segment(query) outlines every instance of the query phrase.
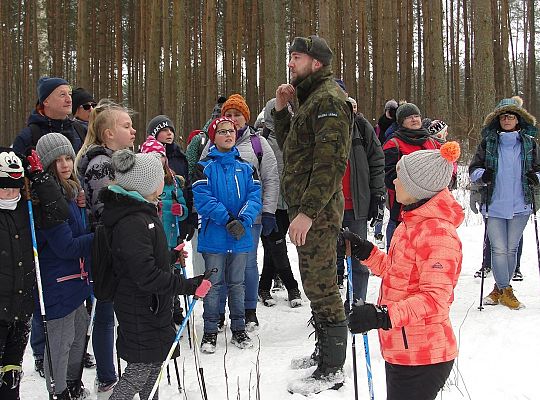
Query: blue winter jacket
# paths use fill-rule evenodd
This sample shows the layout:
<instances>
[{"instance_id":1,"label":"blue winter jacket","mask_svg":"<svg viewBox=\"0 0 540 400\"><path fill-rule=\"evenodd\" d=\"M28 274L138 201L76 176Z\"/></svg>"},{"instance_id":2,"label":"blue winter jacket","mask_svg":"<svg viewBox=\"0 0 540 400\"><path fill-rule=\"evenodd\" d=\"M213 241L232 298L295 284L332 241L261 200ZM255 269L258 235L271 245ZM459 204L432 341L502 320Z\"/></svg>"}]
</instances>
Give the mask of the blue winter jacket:
<instances>
[{"instance_id":1,"label":"blue winter jacket","mask_svg":"<svg viewBox=\"0 0 540 400\"><path fill-rule=\"evenodd\" d=\"M70 210L69 220L49 229L41 229L36 232L43 290L47 319L54 319L62 318L77 309L90 295L89 277L81 276L81 258L86 258L84 265L84 270L89 273L90 265L90 258L93 237L93 233L87 233L83 227L80 208L73 202L69 202ZM40 314L37 294L35 298L36 312Z\"/></svg>"},{"instance_id":2,"label":"blue winter jacket","mask_svg":"<svg viewBox=\"0 0 540 400\"><path fill-rule=\"evenodd\" d=\"M198 251L202 253L233 253L248 252L253 250L253 242L250 228L262 210L261 191L261 185L256 172L251 164L242 160L236 147L225 153L220 152L216 147L212 146L208 155L197 164L194 174L193 192L195 206L201 218L201 222L198 239ZM245 235L237 241L226 229L226 225L232 215L241 221L245 229Z\"/></svg>"},{"instance_id":3,"label":"blue winter jacket","mask_svg":"<svg viewBox=\"0 0 540 400\"><path fill-rule=\"evenodd\" d=\"M160 198L162 205L162 214L161 218L167 239L169 249L177 246L179 230L177 219L171 212L172 205L176 202L180 204L183 210L182 216L178 216L178 221L182 221L186 219L188 215L188 210L186 206L186 202L184 198L180 180L175 176L176 184L168 184L164 186L163 193Z\"/></svg>"}]
</instances>

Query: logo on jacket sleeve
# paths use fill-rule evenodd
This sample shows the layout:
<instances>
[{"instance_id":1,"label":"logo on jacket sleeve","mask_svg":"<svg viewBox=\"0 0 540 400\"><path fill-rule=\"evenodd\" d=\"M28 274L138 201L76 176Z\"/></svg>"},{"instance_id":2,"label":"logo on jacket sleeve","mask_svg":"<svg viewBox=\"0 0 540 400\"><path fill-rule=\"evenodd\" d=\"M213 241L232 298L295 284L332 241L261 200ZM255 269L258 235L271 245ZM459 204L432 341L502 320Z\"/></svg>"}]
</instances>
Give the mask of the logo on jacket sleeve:
<instances>
[{"instance_id":1,"label":"logo on jacket sleeve","mask_svg":"<svg viewBox=\"0 0 540 400\"><path fill-rule=\"evenodd\" d=\"M438 262L437 262L431 266L433 267L431 268L438 269L442 269L444 268L442 264Z\"/></svg>"}]
</instances>

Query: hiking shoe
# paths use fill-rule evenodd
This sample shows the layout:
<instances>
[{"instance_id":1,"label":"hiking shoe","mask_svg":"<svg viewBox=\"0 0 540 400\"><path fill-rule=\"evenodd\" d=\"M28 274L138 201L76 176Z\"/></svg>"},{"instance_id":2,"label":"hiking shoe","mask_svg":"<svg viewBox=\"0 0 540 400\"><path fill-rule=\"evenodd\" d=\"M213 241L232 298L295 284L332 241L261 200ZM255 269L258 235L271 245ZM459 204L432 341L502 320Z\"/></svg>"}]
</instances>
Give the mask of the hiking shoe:
<instances>
[{"instance_id":1,"label":"hiking shoe","mask_svg":"<svg viewBox=\"0 0 540 400\"><path fill-rule=\"evenodd\" d=\"M343 289L344 287L344 276L342 275L337 275L337 284L339 289Z\"/></svg>"},{"instance_id":2,"label":"hiking shoe","mask_svg":"<svg viewBox=\"0 0 540 400\"><path fill-rule=\"evenodd\" d=\"M298 288L293 289L289 290L288 295L288 300L291 308L295 308L300 306L302 305L302 301L301 294Z\"/></svg>"},{"instance_id":3,"label":"hiking shoe","mask_svg":"<svg viewBox=\"0 0 540 400\"><path fill-rule=\"evenodd\" d=\"M44 370L44 364L43 366L44 360L42 359L35 359L35 371L38 372L39 376L43 378L45 377Z\"/></svg>"},{"instance_id":4,"label":"hiking shoe","mask_svg":"<svg viewBox=\"0 0 540 400\"><path fill-rule=\"evenodd\" d=\"M254 309L246 309L245 312L245 322L246 330L250 332L254 331L259 325L259 323L256 314L256 310Z\"/></svg>"},{"instance_id":5,"label":"hiking shoe","mask_svg":"<svg viewBox=\"0 0 540 400\"><path fill-rule=\"evenodd\" d=\"M201 343L201 352L211 354L215 353L216 349L217 337L217 333L204 333Z\"/></svg>"},{"instance_id":6,"label":"hiking shoe","mask_svg":"<svg viewBox=\"0 0 540 400\"><path fill-rule=\"evenodd\" d=\"M274 279L273 289L270 291L275 292L286 289L281 279L278 275Z\"/></svg>"},{"instance_id":7,"label":"hiking shoe","mask_svg":"<svg viewBox=\"0 0 540 400\"><path fill-rule=\"evenodd\" d=\"M523 276L521 272L519 267L516 267L516 269L513 275L512 280L513 281L523 281Z\"/></svg>"},{"instance_id":8,"label":"hiking shoe","mask_svg":"<svg viewBox=\"0 0 540 400\"><path fill-rule=\"evenodd\" d=\"M482 267L477 271L475 272L474 277L475 278L481 278L482 276L482 270L484 270L484 277L488 277L491 272L491 267L489 266L485 266L487 267Z\"/></svg>"},{"instance_id":9,"label":"hiking shoe","mask_svg":"<svg viewBox=\"0 0 540 400\"><path fill-rule=\"evenodd\" d=\"M96 378L95 382L96 390L97 393L103 393L112 394L112 392L114 388L118 381L116 380L108 382L101 382Z\"/></svg>"},{"instance_id":10,"label":"hiking shoe","mask_svg":"<svg viewBox=\"0 0 540 400\"><path fill-rule=\"evenodd\" d=\"M499 304L500 298L502 294L502 290L499 289L495 283L494 287L491 293L487 296L483 298L483 304L486 305L495 305Z\"/></svg>"},{"instance_id":11,"label":"hiking shoe","mask_svg":"<svg viewBox=\"0 0 540 400\"><path fill-rule=\"evenodd\" d=\"M220 314L220 319L218 323L218 332L223 332L225 324L225 314Z\"/></svg>"},{"instance_id":12,"label":"hiking shoe","mask_svg":"<svg viewBox=\"0 0 540 400\"><path fill-rule=\"evenodd\" d=\"M513 292L513 288L510 286L502 290L502 294L499 299L499 303L508 307L508 308L516 310L524 307L523 303L519 302L517 298L515 296Z\"/></svg>"},{"instance_id":13,"label":"hiking shoe","mask_svg":"<svg viewBox=\"0 0 540 400\"><path fill-rule=\"evenodd\" d=\"M87 352L86 352L83 357L83 360L84 368L89 368L87 369L93 368L97 365L96 364L93 356Z\"/></svg>"},{"instance_id":14,"label":"hiking shoe","mask_svg":"<svg viewBox=\"0 0 540 400\"><path fill-rule=\"evenodd\" d=\"M325 374L317 373L317 370L310 376L303 378L297 379L289 383L287 389L291 394L298 393L307 396L319 393L326 390L337 390L344 385L344 374L341 369L337 371Z\"/></svg>"},{"instance_id":15,"label":"hiking shoe","mask_svg":"<svg viewBox=\"0 0 540 400\"><path fill-rule=\"evenodd\" d=\"M275 305L276 303L275 299L271 296L270 290L259 290L258 294L259 296L259 300L267 307L271 307Z\"/></svg>"},{"instance_id":16,"label":"hiking shoe","mask_svg":"<svg viewBox=\"0 0 540 400\"><path fill-rule=\"evenodd\" d=\"M381 233L374 235L375 243L378 248L383 249L385 248L384 235Z\"/></svg>"},{"instance_id":17,"label":"hiking shoe","mask_svg":"<svg viewBox=\"0 0 540 400\"><path fill-rule=\"evenodd\" d=\"M248 335L247 334L245 330L241 330L239 331L234 331L232 332L232 336L231 343L241 349L249 348L253 347L253 345L252 341Z\"/></svg>"}]
</instances>

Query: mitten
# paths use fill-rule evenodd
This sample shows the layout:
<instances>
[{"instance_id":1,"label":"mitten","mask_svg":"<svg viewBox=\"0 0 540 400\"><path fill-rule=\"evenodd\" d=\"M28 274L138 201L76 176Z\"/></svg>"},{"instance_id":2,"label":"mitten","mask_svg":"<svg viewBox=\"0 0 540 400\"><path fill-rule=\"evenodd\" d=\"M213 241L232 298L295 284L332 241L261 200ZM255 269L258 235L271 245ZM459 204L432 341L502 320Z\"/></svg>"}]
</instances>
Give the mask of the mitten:
<instances>
[{"instance_id":1,"label":"mitten","mask_svg":"<svg viewBox=\"0 0 540 400\"><path fill-rule=\"evenodd\" d=\"M43 166L36 150L32 149L33 150L30 150L29 154L26 158L26 159L28 163L26 166L27 175L31 180L33 175L34 176L43 172Z\"/></svg>"},{"instance_id":2,"label":"mitten","mask_svg":"<svg viewBox=\"0 0 540 400\"><path fill-rule=\"evenodd\" d=\"M230 235L231 234L236 240L240 240L243 237L245 233L245 229L240 220L233 218L232 217L226 225L226 228Z\"/></svg>"},{"instance_id":3,"label":"mitten","mask_svg":"<svg viewBox=\"0 0 540 400\"><path fill-rule=\"evenodd\" d=\"M267 212L263 212L261 221L262 223L262 234L263 236L267 236L271 234L272 232L277 231L277 226L275 214L274 214Z\"/></svg>"},{"instance_id":4,"label":"mitten","mask_svg":"<svg viewBox=\"0 0 540 400\"><path fill-rule=\"evenodd\" d=\"M382 221L384 217L385 197L384 195L372 195L371 197L367 220L372 222L371 223L372 228L378 222Z\"/></svg>"},{"instance_id":5,"label":"mitten","mask_svg":"<svg viewBox=\"0 0 540 400\"><path fill-rule=\"evenodd\" d=\"M171 211L172 215L177 216L179 217L183 215L183 208L181 204L179 203L173 203L171 207Z\"/></svg>"},{"instance_id":6,"label":"mitten","mask_svg":"<svg viewBox=\"0 0 540 400\"><path fill-rule=\"evenodd\" d=\"M349 328L352 333L363 333L373 329L380 329L387 330L392 327L387 308L386 306L379 306L367 303L363 305L361 301L360 304L356 303L353 306L349 315Z\"/></svg>"},{"instance_id":7,"label":"mitten","mask_svg":"<svg viewBox=\"0 0 540 400\"><path fill-rule=\"evenodd\" d=\"M372 243L360 237L356 234L350 231L346 230L340 233L344 241L349 241L351 244L351 252L354 257L361 261L362 261L368 258L372 251L374 246Z\"/></svg>"},{"instance_id":8,"label":"mitten","mask_svg":"<svg viewBox=\"0 0 540 400\"><path fill-rule=\"evenodd\" d=\"M530 186L538 186L540 183L539 179L536 173L532 171L530 171L526 173L526 175L527 181Z\"/></svg>"},{"instance_id":9,"label":"mitten","mask_svg":"<svg viewBox=\"0 0 540 400\"><path fill-rule=\"evenodd\" d=\"M488 168L484 171L484 172L481 178L482 181L487 184L491 184L493 180L494 176L494 172L492 169Z\"/></svg>"},{"instance_id":10,"label":"mitten","mask_svg":"<svg viewBox=\"0 0 540 400\"><path fill-rule=\"evenodd\" d=\"M210 281L206 279L203 279L201 283L197 288L195 292L195 298L204 298L210 289L212 285Z\"/></svg>"}]
</instances>

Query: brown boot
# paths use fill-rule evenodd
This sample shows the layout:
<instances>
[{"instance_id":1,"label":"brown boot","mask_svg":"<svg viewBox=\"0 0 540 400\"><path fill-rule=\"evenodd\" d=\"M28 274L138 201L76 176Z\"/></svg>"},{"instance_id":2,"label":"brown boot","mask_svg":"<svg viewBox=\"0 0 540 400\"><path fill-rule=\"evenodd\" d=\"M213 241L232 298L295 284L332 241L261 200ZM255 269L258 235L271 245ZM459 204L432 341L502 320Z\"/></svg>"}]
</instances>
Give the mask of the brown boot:
<instances>
[{"instance_id":1,"label":"brown boot","mask_svg":"<svg viewBox=\"0 0 540 400\"><path fill-rule=\"evenodd\" d=\"M488 296L484 297L483 302L484 305L495 305L499 304L500 298L503 292L503 291L498 288L496 284L494 284L494 287L492 291Z\"/></svg>"},{"instance_id":2,"label":"brown boot","mask_svg":"<svg viewBox=\"0 0 540 400\"><path fill-rule=\"evenodd\" d=\"M515 296L513 292L513 288L510 286L508 287L503 289L502 294L499 300L500 304L504 305L512 309L516 310L524 307L524 305L520 302L518 300Z\"/></svg>"}]
</instances>

